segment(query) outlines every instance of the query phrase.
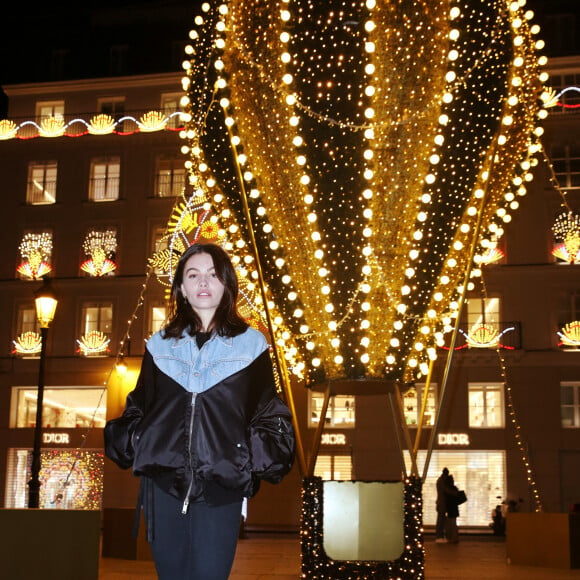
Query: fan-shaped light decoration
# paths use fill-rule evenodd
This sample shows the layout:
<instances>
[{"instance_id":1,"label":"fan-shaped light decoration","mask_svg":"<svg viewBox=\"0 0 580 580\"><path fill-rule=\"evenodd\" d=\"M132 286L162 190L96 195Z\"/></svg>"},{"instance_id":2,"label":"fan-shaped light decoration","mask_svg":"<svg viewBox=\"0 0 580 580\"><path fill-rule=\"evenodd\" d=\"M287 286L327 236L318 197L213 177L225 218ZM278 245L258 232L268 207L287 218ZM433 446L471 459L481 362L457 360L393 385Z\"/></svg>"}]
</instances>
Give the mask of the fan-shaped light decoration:
<instances>
[{"instance_id":1,"label":"fan-shaped light decoration","mask_svg":"<svg viewBox=\"0 0 580 580\"><path fill-rule=\"evenodd\" d=\"M83 251L90 258L81 264L81 269L93 276L102 276L113 272L117 266L111 258L115 255L117 247L116 231L112 230L106 230L104 231L92 231L88 233L83 243Z\"/></svg>"},{"instance_id":2,"label":"fan-shaped light decoration","mask_svg":"<svg viewBox=\"0 0 580 580\"><path fill-rule=\"evenodd\" d=\"M281 316L275 325L276 343L284 353L289 340L296 340L298 357L310 382L339 378L385 377L409 382L426 373L446 330L450 329L472 274L476 275L490 241L501 237L530 181L542 130L538 127L546 73L542 72L532 13L524 10L525 1L481 0L418 2L404 1L288 0L266 3L233 0L214 9L205 3L192 31L183 85L189 97L188 120L183 134L194 196L206 196L240 261L253 260L245 241L255 237L266 283Z\"/></svg>"},{"instance_id":3,"label":"fan-shaped light decoration","mask_svg":"<svg viewBox=\"0 0 580 580\"><path fill-rule=\"evenodd\" d=\"M567 324L563 327L561 332L556 332L561 339L560 346L572 347L576 348L580 347L580 321L574 321Z\"/></svg>"},{"instance_id":4,"label":"fan-shaped light decoration","mask_svg":"<svg viewBox=\"0 0 580 580\"><path fill-rule=\"evenodd\" d=\"M471 348L497 348L503 346L500 341L501 337L506 333L514 330L514 327L507 328L500 333L497 328L488 324L479 324L470 329L469 333L465 333L460 328L460 332L465 336L467 346Z\"/></svg>"},{"instance_id":5,"label":"fan-shaped light decoration","mask_svg":"<svg viewBox=\"0 0 580 580\"><path fill-rule=\"evenodd\" d=\"M14 138L17 132L17 128L16 124L12 121L3 118L0 122L0 140L6 140Z\"/></svg>"},{"instance_id":6,"label":"fan-shaped light decoration","mask_svg":"<svg viewBox=\"0 0 580 580\"><path fill-rule=\"evenodd\" d=\"M91 331L83 335L77 342L79 348L79 352L86 356L93 354L96 354L108 352L108 347L110 340L103 332L95 330L96 331Z\"/></svg>"},{"instance_id":7,"label":"fan-shaped light decoration","mask_svg":"<svg viewBox=\"0 0 580 580\"><path fill-rule=\"evenodd\" d=\"M553 228L554 235L556 242L561 242L552 250L552 254L556 257L571 264L580 263L580 216L570 211L564 212L557 216Z\"/></svg>"},{"instance_id":8,"label":"fan-shaped light decoration","mask_svg":"<svg viewBox=\"0 0 580 580\"><path fill-rule=\"evenodd\" d=\"M59 137L65 134L65 122L63 117L59 115L55 117L47 117L42 119L40 123L39 133L43 137Z\"/></svg>"},{"instance_id":9,"label":"fan-shaped light decoration","mask_svg":"<svg viewBox=\"0 0 580 580\"><path fill-rule=\"evenodd\" d=\"M32 331L26 331L17 337L13 342L14 347L13 352L14 353L22 355L31 355L40 353L42 345L42 339L40 333Z\"/></svg>"},{"instance_id":10,"label":"fan-shaped light decoration","mask_svg":"<svg viewBox=\"0 0 580 580\"><path fill-rule=\"evenodd\" d=\"M29 233L24 236L19 248L23 262L17 268L17 272L24 277L33 280L38 280L53 270L50 263L52 252L52 237L50 233L45 232L41 233Z\"/></svg>"},{"instance_id":11,"label":"fan-shaped light decoration","mask_svg":"<svg viewBox=\"0 0 580 580\"><path fill-rule=\"evenodd\" d=\"M114 118L109 115L105 114L99 114L92 117L88 126L88 130L90 134L95 135L102 135L111 134L115 129L116 123Z\"/></svg>"},{"instance_id":12,"label":"fan-shaped light decoration","mask_svg":"<svg viewBox=\"0 0 580 580\"><path fill-rule=\"evenodd\" d=\"M159 131L164 129L169 118L162 113L158 111L150 111L141 117L139 121L139 125L141 132L154 132Z\"/></svg>"}]
</instances>

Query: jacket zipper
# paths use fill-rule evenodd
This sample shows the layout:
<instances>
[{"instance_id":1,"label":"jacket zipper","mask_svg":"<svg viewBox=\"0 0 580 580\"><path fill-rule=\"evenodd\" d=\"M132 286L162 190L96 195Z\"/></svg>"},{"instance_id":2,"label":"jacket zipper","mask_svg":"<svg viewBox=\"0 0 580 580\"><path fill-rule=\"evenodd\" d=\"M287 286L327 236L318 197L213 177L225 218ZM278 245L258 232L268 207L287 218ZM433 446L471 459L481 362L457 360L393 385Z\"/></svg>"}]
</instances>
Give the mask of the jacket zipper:
<instances>
[{"instance_id":1,"label":"jacket zipper","mask_svg":"<svg viewBox=\"0 0 580 580\"><path fill-rule=\"evenodd\" d=\"M188 441L188 451L190 474L190 480L187 491L186 496L182 508L182 514L186 514L187 512L190 500L190 494L193 484L194 471L193 467L192 452L192 436L194 416L195 406L196 399L197 393L192 393L191 406L191 412L189 428Z\"/></svg>"}]
</instances>

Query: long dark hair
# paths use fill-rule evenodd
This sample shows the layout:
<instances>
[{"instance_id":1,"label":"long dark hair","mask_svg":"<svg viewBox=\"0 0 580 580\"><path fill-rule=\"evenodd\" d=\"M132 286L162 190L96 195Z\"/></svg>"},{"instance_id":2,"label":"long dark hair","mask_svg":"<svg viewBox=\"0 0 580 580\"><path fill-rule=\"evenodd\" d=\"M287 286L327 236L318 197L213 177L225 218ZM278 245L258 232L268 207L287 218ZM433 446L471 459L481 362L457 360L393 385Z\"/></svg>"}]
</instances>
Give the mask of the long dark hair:
<instances>
[{"instance_id":1,"label":"long dark hair","mask_svg":"<svg viewBox=\"0 0 580 580\"><path fill-rule=\"evenodd\" d=\"M209 329L222 336L232 337L243 333L249 325L237 311L238 283L235 270L227 252L218 245L213 243L195 243L188 247L179 259L172 284L169 308L169 320L164 329L164 337L170 337L179 338L186 333L192 336L203 329L201 319L187 301L181 290L185 265L188 259L193 255L204 253L209 254L212 258L217 277L224 286L224 293L215 313Z\"/></svg>"}]
</instances>

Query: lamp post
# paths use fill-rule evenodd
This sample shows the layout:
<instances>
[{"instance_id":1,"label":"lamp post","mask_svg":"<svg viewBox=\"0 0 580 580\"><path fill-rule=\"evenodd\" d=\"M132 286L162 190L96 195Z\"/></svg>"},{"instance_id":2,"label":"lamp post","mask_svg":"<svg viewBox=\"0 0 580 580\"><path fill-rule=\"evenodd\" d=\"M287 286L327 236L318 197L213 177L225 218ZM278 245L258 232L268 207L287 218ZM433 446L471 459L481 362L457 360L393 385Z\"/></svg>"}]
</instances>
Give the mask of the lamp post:
<instances>
[{"instance_id":1,"label":"lamp post","mask_svg":"<svg viewBox=\"0 0 580 580\"><path fill-rule=\"evenodd\" d=\"M42 287L34 293L37 318L39 322L41 333L41 348L38 381L37 402L31 470L31 478L29 482L28 508L39 508L40 482L39 476L41 465L41 444L45 365L46 351L46 345L49 325L53 321L57 303L57 298L50 284L48 277L44 277Z\"/></svg>"}]
</instances>

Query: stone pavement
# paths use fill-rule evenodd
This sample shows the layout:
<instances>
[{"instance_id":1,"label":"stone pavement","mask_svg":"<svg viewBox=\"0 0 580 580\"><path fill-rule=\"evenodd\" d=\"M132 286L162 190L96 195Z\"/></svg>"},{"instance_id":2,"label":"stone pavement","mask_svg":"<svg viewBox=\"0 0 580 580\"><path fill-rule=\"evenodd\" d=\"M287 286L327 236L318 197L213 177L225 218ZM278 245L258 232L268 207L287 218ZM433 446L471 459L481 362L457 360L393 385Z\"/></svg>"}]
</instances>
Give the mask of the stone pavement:
<instances>
[{"instance_id":1,"label":"stone pavement","mask_svg":"<svg viewBox=\"0 0 580 580\"><path fill-rule=\"evenodd\" d=\"M425 580L580 580L580 570L560 569L511 565L506 560L506 548L505 539L495 537L489 534L463 536L458 544L435 544L433 535L425 535ZM300 578L300 544L298 534L286 533L269 533L249 532L247 537L239 541L236 557L230 580L296 580ZM100 561L99 580L155 580L156 576L152 562L148 561L133 561L105 558Z\"/></svg>"}]
</instances>

